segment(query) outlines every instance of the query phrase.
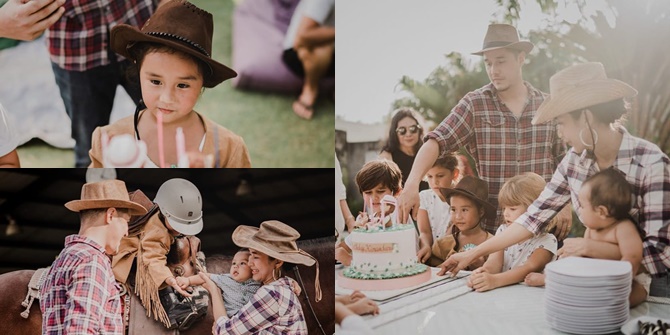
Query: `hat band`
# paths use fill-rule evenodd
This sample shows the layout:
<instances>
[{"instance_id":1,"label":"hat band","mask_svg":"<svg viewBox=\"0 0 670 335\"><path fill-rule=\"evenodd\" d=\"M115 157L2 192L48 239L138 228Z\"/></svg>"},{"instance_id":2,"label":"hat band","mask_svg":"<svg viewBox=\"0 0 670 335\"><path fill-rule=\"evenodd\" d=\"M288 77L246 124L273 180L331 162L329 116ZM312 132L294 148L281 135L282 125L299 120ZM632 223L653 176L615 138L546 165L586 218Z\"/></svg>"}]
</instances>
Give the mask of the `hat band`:
<instances>
[{"instance_id":1,"label":"hat band","mask_svg":"<svg viewBox=\"0 0 670 335\"><path fill-rule=\"evenodd\" d=\"M281 253L297 253L310 258L314 260L316 264L315 291L316 296L315 297L315 301L318 302L322 299L322 291L320 286L319 273L319 263L317 259L315 257L299 248L298 250L284 251L278 251Z\"/></svg>"},{"instance_id":2,"label":"hat band","mask_svg":"<svg viewBox=\"0 0 670 335\"><path fill-rule=\"evenodd\" d=\"M202 46L183 37L172 34L161 32L147 32L146 34L153 36L154 36L165 39L173 39L187 44L192 47L197 51L203 54L208 57L212 57L210 55Z\"/></svg>"},{"instance_id":3,"label":"hat band","mask_svg":"<svg viewBox=\"0 0 670 335\"><path fill-rule=\"evenodd\" d=\"M503 47L517 42L503 41L494 41L485 43L484 44L482 49L488 49L490 48Z\"/></svg>"}]
</instances>

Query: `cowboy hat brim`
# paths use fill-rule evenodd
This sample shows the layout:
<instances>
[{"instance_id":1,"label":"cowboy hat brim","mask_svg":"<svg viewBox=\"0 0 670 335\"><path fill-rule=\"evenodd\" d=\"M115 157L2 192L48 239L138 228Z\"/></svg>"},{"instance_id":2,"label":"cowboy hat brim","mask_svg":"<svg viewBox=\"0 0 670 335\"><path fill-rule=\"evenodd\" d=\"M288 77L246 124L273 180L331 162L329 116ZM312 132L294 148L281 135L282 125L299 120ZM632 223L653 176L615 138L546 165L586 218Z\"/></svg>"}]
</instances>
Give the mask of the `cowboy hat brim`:
<instances>
[{"instance_id":1,"label":"cowboy hat brim","mask_svg":"<svg viewBox=\"0 0 670 335\"><path fill-rule=\"evenodd\" d=\"M258 239L254 236L259 230L259 228L241 225L236 228L232 235L232 239L235 244L240 247L257 250L269 256L282 261L295 264L302 264L308 266L314 265L316 261L312 258L300 253L297 251L283 252L275 250L268 241Z\"/></svg>"},{"instance_id":2,"label":"cowboy hat brim","mask_svg":"<svg viewBox=\"0 0 670 335\"><path fill-rule=\"evenodd\" d=\"M486 52L488 51L495 50L503 48L509 48L524 51L527 55L534 47L534 46L531 42L525 41L520 41L518 42L514 42L504 45L497 46L493 47L485 48L479 51L471 53L473 54L471 55L476 55L481 56Z\"/></svg>"},{"instance_id":3,"label":"cowboy hat brim","mask_svg":"<svg viewBox=\"0 0 670 335\"><path fill-rule=\"evenodd\" d=\"M74 200L69 202L65 204L65 207L70 210L75 212L79 212L84 210L95 209L102 209L111 208L126 209L130 210L130 215L141 215L147 213L147 209L137 203L129 201L113 199L96 199L94 200Z\"/></svg>"},{"instance_id":4,"label":"cowboy hat brim","mask_svg":"<svg viewBox=\"0 0 670 335\"><path fill-rule=\"evenodd\" d=\"M468 191L460 189L452 188L440 188L441 192L446 199L447 202L450 206L450 196L455 195L461 195L465 196L483 206L485 211L485 216L489 218L493 218L497 215L496 209L493 205L487 202L480 199L474 194Z\"/></svg>"},{"instance_id":5,"label":"cowboy hat brim","mask_svg":"<svg viewBox=\"0 0 670 335\"><path fill-rule=\"evenodd\" d=\"M559 96L550 96L545 99L536 112L536 114L531 123L535 125L547 122L561 115L595 105L623 98L633 97L637 94L637 90L624 82L614 79L601 79L597 80L592 80L561 92Z\"/></svg>"},{"instance_id":6,"label":"cowboy hat brim","mask_svg":"<svg viewBox=\"0 0 670 335\"><path fill-rule=\"evenodd\" d=\"M111 31L110 37L112 50L128 59L135 61L134 57L128 52L128 47L130 43L144 42L148 42L165 45L195 57L202 61L210 67L212 73L208 75L203 74L204 78L203 86L209 88L213 87L226 80L236 77L237 73L232 69L220 63L177 40L173 40L152 36L142 32L138 28L125 24L121 24L114 27Z\"/></svg>"}]
</instances>

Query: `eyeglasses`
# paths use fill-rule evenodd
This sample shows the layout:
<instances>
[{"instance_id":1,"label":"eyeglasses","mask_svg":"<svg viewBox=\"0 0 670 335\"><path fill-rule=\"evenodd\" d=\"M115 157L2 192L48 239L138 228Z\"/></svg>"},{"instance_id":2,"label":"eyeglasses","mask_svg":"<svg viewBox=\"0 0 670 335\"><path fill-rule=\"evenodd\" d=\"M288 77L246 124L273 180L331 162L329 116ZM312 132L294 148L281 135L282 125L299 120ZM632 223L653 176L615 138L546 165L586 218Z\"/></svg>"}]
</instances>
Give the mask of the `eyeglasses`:
<instances>
[{"instance_id":1,"label":"eyeglasses","mask_svg":"<svg viewBox=\"0 0 670 335\"><path fill-rule=\"evenodd\" d=\"M408 128L404 127L399 127L395 130L397 134L402 136L406 134L409 129L410 134L415 134L422 128L418 125L413 125Z\"/></svg>"}]
</instances>

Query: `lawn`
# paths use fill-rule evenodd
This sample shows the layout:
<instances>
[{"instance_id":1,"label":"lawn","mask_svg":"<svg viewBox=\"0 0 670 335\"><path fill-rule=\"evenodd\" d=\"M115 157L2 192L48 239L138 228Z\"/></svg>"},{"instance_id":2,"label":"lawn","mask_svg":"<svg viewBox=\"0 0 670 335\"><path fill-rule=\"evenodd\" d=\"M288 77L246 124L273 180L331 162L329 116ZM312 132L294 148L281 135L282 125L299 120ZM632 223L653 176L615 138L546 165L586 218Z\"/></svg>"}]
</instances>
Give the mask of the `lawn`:
<instances>
[{"instance_id":1,"label":"lawn","mask_svg":"<svg viewBox=\"0 0 670 335\"><path fill-rule=\"evenodd\" d=\"M316 112L312 120L306 121L295 116L290 107L295 97L286 95L235 90L228 81L214 88L206 91L196 106L196 110L243 137L249 150L253 167L287 168L292 167L333 167L334 137L334 102L327 98L320 98L315 105ZM213 45L213 58L227 65L231 65L232 23L232 15L235 4L230 0L192 0L191 2L213 14L215 31ZM18 148L22 167L74 167L74 151L54 148L36 139Z\"/></svg>"}]
</instances>

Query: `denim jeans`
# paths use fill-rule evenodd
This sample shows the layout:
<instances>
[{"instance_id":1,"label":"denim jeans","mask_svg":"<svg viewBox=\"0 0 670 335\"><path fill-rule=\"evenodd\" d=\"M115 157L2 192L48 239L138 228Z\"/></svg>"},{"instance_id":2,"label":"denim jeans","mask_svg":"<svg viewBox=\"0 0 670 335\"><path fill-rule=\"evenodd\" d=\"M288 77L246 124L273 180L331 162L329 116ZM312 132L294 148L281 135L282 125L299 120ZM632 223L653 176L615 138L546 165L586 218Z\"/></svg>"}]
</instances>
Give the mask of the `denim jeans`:
<instances>
[{"instance_id":1,"label":"denim jeans","mask_svg":"<svg viewBox=\"0 0 670 335\"><path fill-rule=\"evenodd\" d=\"M89 151L91 147L91 140L92 134L96 127L108 124L113 105L116 89L119 84L123 87L136 104L141 98L141 92L137 78L131 83L126 76L126 70L131 63L126 60L120 63L116 62L84 71L69 71L63 69L53 62L52 67L66 110L71 120L72 136L75 141L75 167L86 167L90 164Z\"/></svg>"},{"instance_id":2,"label":"denim jeans","mask_svg":"<svg viewBox=\"0 0 670 335\"><path fill-rule=\"evenodd\" d=\"M652 277L652 283L651 281L649 296L664 297L670 298L670 269L667 275L663 277L659 278Z\"/></svg>"}]
</instances>

